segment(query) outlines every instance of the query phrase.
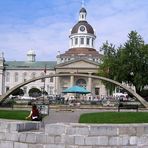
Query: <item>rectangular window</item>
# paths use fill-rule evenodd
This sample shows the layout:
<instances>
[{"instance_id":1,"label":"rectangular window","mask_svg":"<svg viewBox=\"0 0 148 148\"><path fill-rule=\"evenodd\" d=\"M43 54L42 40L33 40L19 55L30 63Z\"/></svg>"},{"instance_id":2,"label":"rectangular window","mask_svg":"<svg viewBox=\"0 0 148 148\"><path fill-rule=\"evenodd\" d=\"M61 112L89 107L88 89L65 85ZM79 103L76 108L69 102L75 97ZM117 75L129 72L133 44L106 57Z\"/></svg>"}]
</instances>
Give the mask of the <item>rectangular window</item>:
<instances>
[{"instance_id":1,"label":"rectangular window","mask_svg":"<svg viewBox=\"0 0 148 148\"><path fill-rule=\"evenodd\" d=\"M90 42L90 38L87 38L87 44L88 46Z\"/></svg>"},{"instance_id":2,"label":"rectangular window","mask_svg":"<svg viewBox=\"0 0 148 148\"><path fill-rule=\"evenodd\" d=\"M53 77L51 77L50 80L50 82L53 82Z\"/></svg>"},{"instance_id":3,"label":"rectangular window","mask_svg":"<svg viewBox=\"0 0 148 148\"><path fill-rule=\"evenodd\" d=\"M92 39L92 46L94 46L94 39Z\"/></svg>"},{"instance_id":4,"label":"rectangular window","mask_svg":"<svg viewBox=\"0 0 148 148\"><path fill-rule=\"evenodd\" d=\"M73 37L71 40L71 44L73 47Z\"/></svg>"},{"instance_id":5,"label":"rectangular window","mask_svg":"<svg viewBox=\"0 0 148 148\"><path fill-rule=\"evenodd\" d=\"M6 82L10 82L10 73L8 71L6 74Z\"/></svg>"},{"instance_id":6,"label":"rectangular window","mask_svg":"<svg viewBox=\"0 0 148 148\"><path fill-rule=\"evenodd\" d=\"M78 43L78 38L75 38L75 45L79 44Z\"/></svg>"},{"instance_id":7,"label":"rectangular window","mask_svg":"<svg viewBox=\"0 0 148 148\"><path fill-rule=\"evenodd\" d=\"M53 87L49 87L49 94L52 95L53 93Z\"/></svg>"},{"instance_id":8,"label":"rectangular window","mask_svg":"<svg viewBox=\"0 0 148 148\"><path fill-rule=\"evenodd\" d=\"M18 82L18 73L15 73L15 79L14 77L15 80L13 81Z\"/></svg>"},{"instance_id":9,"label":"rectangular window","mask_svg":"<svg viewBox=\"0 0 148 148\"><path fill-rule=\"evenodd\" d=\"M84 44L84 38L80 38L80 43L83 44Z\"/></svg>"}]
</instances>

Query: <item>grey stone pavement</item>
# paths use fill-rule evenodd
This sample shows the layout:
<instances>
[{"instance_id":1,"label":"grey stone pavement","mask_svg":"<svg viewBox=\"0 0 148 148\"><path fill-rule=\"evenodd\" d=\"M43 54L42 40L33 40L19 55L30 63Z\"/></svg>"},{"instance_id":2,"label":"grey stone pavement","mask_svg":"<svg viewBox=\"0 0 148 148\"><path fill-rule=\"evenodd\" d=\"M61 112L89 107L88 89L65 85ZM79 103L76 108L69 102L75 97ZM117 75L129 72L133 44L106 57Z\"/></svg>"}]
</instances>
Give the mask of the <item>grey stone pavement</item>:
<instances>
[{"instance_id":1,"label":"grey stone pavement","mask_svg":"<svg viewBox=\"0 0 148 148\"><path fill-rule=\"evenodd\" d=\"M49 111L49 115L45 117L43 121L45 123L43 124L58 123L78 123L80 115L84 113L98 112L102 112L100 111L104 112L106 110L92 109L74 109L74 111L73 112L68 110L59 110L61 111L51 110Z\"/></svg>"}]
</instances>

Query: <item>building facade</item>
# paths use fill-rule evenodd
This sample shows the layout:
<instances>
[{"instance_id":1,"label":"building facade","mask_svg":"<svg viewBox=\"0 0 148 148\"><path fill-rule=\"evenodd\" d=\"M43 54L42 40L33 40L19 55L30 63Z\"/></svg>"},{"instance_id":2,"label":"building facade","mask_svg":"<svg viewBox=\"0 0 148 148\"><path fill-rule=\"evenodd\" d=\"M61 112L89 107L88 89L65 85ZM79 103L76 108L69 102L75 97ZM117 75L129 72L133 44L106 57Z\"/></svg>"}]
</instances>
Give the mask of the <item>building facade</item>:
<instances>
[{"instance_id":1,"label":"building facade","mask_svg":"<svg viewBox=\"0 0 148 148\"><path fill-rule=\"evenodd\" d=\"M92 26L88 23L86 18L87 14L86 8L82 7L79 12L79 17L78 21L71 30L69 37L69 49L63 53L58 52L57 59L56 61L36 61L36 55L34 50L29 50L27 54L27 61L6 61L3 54L0 55L0 95L4 94L7 91L18 84L35 77L41 76L49 74L63 74L69 73L88 74L88 76L92 75L96 75L99 69L99 65L101 62L102 55L95 49L95 41L96 37L95 32ZM27 96L30 89L34 87L38 88L42 91L45 85L46 92L50 95L61 95L63 90L71 86L75 85L79 85L84 87L91 92L91 96L97 96L108 95L105 86L98 80L93 79L90 77L87 78L70 76L71 77L64 77L46 78L44 83L44 80L39 80L26 85L22 87L25 95ZM46 68L46 73L45 71Z\"/></svg>"}]
</instances>

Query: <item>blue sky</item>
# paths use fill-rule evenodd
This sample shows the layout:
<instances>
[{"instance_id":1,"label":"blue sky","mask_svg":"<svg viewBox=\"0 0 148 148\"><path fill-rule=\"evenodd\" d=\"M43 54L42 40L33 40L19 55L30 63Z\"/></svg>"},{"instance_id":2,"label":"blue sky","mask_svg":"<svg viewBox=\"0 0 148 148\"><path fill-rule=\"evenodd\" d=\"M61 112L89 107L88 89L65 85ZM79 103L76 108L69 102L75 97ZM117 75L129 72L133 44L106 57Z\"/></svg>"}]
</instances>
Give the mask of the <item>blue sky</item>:
<instances>
[{"instance_id":1,"label":"blue sky","mask_svg":"<svg viewBox=\"0 0 148 148\"><path fill-rule=\"evenodd\" d=\"M81 0L0 0L0 51L3 52L6 60L27 60L26 54L29 49L34 49L36 53L36 60L56 60L56 56L58 51L62 53L69 49L69 39L70 29L77 23L78 19L79 11L81 7ZM148 0L85 0L85 7L87 11L87 19L88 23L92 25L96 32L97 37L95 45L96 49L98 50L106 40L118 46L126 41L128 33L132 30L136 30L143 38L146 44L148 41Z\"/></svg>"}]
</instances>

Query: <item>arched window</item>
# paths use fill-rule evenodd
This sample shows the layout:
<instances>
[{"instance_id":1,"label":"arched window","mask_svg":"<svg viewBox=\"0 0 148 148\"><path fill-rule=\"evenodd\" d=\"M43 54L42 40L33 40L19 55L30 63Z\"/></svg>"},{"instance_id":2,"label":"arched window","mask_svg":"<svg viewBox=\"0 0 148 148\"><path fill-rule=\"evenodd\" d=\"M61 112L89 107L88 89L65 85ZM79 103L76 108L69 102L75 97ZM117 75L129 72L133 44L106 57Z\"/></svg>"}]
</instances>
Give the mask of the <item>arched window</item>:
<instances>
[{"instance_id":1,"label":"arched window","mask_svg":"<svg viewBox=\"0 0 148 148\"><path fill-rule=\"evenodd\" d=\"M14 81L17 82L18 82L18 72L15 72L14 77Z\"/></svg>"},{"instance_id":2,"label":"arched window","mask_svg":"<svg viewBox=\"0 0 148 148\"><path fill-rule=\"evenodd\" d=\"M76 85L86 87L86 81L83 79L79 79L76 81Z\"/></svg>"},{"instance_id":3,"label":"arched window","mask_svg":"<svg viewBox=\"0 0 148 148\"><path fill-rule=\"evenodd\" d=\"M8 72L6 72L6 82L10 82L10 73Z\"/></svg>"}]
</instances>

